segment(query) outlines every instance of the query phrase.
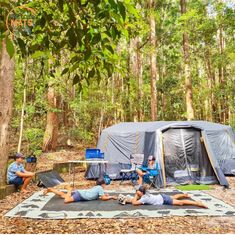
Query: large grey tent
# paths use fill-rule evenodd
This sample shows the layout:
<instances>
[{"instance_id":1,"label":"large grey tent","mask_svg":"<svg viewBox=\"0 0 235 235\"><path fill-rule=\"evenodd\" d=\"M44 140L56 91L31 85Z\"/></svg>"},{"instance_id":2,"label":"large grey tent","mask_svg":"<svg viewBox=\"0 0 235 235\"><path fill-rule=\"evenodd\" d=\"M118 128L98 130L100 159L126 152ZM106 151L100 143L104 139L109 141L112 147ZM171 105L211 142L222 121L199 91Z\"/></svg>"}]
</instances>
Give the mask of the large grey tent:
<instances>
[{"instance_id":1,"label":"large grey tent","mask_svg":"<svg viewBox=\"0 0 235 235\"><path fill-rule=\"evenodd\" d=\"M134 153L144 153L144 164L147 164L147 156L154 155L158 163L159 171L158 185L162 187L170 184L179 183L183 184L189 182L204 184L220 183L222 185L229 186L224 174L231 174L231 170L235 169L235 134L233 130L230 126L203 121L159 121L155 122L130 122L120 123L103 130L98 142L97 148L104 152L105 160L110 161L105 171L114 179L120 179L120 169L127 168L130 163L130 155ZM86 173L86 178L98 178L97 164L89 167Z\"/></svg>"}]
</instances>

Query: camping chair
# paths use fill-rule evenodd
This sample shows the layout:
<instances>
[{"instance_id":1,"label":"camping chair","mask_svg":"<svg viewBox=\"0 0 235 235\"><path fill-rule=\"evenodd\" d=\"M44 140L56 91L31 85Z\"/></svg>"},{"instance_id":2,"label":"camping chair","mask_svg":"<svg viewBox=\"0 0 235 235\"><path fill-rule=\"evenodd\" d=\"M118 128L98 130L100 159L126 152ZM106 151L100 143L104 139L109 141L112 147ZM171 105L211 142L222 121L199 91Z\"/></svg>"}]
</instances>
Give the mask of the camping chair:
<instances>
[{"instance_id":1,"label":"camping chair","mask_svg":"<svg viewBox=\"0 0 235 235\"><path fill-rule=\"evenodd\" d=\"M156 169L148 169L146 174L143 177L143 181L151 186L148 187L151 188L153 185L155 188L159 188L158 184L157 183L159 172L158 163L156 163Z\"/></svg>"},{"instance_id":2,"label":"camping chair","mask_svg":"<svg viewBox=\"0 0 235 235\"><path fill-rule=\"evenodd\" d=\"M138 174L136 172L136 168L141 166L143 162L144 158L144 154L132 154L130 155L130 159L131 165L130 163L130 168L126 169L122 169L120 172L121 180L120 184L126 180L128 181L131 180L131 182L135 185L138 178Z\"/></svg>"}]
</instances>

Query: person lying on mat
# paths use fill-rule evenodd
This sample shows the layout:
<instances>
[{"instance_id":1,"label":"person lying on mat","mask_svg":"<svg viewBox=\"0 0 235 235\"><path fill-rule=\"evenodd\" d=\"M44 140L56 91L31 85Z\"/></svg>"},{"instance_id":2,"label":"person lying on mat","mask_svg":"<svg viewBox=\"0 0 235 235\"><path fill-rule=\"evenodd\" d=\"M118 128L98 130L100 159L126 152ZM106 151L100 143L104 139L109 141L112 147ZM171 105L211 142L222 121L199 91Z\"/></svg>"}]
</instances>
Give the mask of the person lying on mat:
<instances>
[{"instance_id":1,"label":"person lying on mat","mask_svg":"<svg viewBox=\"0 0 235 235\"><path fill-rule=\"evenodd\" d=\"M7 180L8 184L13 184L17 186L23 185L22 186L21 191L22 193L26 193L28 192L26 189L28 185L32 179L35 175L35 173L31 172L25 170L23 164L25 158L23 154L21 153L16 153L15 157L15 161L9 165L7 172Z\"/></svg>"},{"instance_id":2,"label":"person lying on mat","mask_svg":"<svg viewBox=\"0 0 235 235\"><path fill-rule=\"evenodd\" d=\"M103 178L99 178L96 182L96 186L92 187L91 189L79 190L73 191L71 186L68 187L68 189L67 193L57 190L53 188L48 188L44 190L43 194L45 195L50 192L51 192L63 198L65 203L77 202L81 201L85 201L98 200L99 198L104 201L106 201L110 199L112 199L116 200L118 198L115 196L109 196L109 195L104 193L104 191L103 187L105 186L105 182Z\"/></svg>"},{"instance_id":3,"label":"person lying on mat","mask_svg":"<svg viewBox=\"0 0 235 235\"><path fill-rule=\"evenodd\" d=\"M151 205L171 205L176 206L189 205L196 206L204 208L209 208L201 202L199 201L194 201L185 199L181 200L178 199L186 198L190 198L191 197L187 194L177 194L173 196L165 195L167 194L162 194L154 195L147 192L145 187L144 186L140 186L136 191L135 195L131 200L132 205L136 205L135 206L146 204Z\"/></svg>"},{"instance_id":4,"label":"person lying on mat","mask_svg":"<svg viewBox=\"0 0 235 235\"><path fill-rule=\"evenodd\" d=\"M136 169L136 173L138 174L138 184L141 185L143 184L143 176L150 171L154 169L156 169L156 162L154 156L152 156L152 155L148 157L148 163L147 167L141 166L140 168Z\"/></svg>"}]
</instances>

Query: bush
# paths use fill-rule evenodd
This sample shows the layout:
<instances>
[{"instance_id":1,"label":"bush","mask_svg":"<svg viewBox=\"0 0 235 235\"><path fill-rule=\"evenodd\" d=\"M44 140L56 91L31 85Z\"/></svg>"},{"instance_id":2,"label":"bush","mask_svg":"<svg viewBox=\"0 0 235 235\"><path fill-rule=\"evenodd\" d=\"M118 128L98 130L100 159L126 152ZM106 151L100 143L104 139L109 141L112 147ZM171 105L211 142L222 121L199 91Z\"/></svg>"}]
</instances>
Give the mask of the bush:
<instances>
[{"instance_id":1,"label":"bush","mask_svg":"<svg viewBox=\"0 0 235 235\"><path fill-rule=\"evenodd\" d=\"M32 155L39 156L42 152L41 148L43 140L44 132L42 129L36 128L29 128L24 132L24 136L27 141L28 147L28 152Z\"/></svg>"},{"instance_id":2,"label":"bush","mask_svg":"<svg viewBox=\"0 0 235 235\"><path fill-rule=\"evenodd\" d=\"M69 131L69 136L72 138L77 139L75 140L80 141L88 143L92 143L94 140L94 138L93 133L89 132L86 131L86 130L75 128L71 128Z\"/></svg>"}]
</instances>

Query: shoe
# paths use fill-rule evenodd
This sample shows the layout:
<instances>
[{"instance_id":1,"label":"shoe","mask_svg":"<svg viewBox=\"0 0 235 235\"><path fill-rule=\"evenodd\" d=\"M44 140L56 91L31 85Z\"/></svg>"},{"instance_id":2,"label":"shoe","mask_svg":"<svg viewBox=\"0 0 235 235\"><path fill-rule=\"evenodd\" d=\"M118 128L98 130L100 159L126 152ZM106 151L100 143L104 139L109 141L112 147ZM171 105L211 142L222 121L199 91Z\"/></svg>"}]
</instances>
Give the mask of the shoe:
<instances>
[{"instance_id":1,"label":"shoe","mask_svg":"<svg viewBox=\"0 0 235 235\"><path fill-rule=\"evenodd\" d=\"M119 203L120 204L125 205L126 204L125 195L121 194L119 194L117 199Z\"/></svg>"}]
</instances>

